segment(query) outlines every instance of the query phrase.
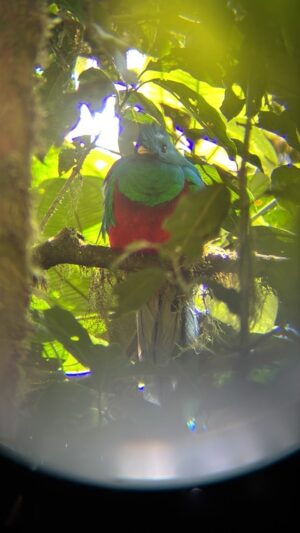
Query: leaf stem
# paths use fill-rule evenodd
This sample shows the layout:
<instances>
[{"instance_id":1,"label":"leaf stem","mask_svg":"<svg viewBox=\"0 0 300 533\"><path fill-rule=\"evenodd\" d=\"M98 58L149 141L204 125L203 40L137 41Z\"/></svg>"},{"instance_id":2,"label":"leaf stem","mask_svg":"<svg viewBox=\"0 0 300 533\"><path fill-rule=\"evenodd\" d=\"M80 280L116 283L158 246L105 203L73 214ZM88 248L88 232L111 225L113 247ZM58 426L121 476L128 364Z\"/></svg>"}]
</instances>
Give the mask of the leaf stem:
<instances>
[{"instance_id":1,"label":"leaf stem","mask_svg":"<svg viewBox=\"0 0 300 533\"><path fill-rule=\"evenodd\" d=\"M277 203L277 199L272 199L272 200L257 212L251 217L251 220L252 222L256 220L261 216L262 216L274 207Z\"/></svg>"}]
</instances>

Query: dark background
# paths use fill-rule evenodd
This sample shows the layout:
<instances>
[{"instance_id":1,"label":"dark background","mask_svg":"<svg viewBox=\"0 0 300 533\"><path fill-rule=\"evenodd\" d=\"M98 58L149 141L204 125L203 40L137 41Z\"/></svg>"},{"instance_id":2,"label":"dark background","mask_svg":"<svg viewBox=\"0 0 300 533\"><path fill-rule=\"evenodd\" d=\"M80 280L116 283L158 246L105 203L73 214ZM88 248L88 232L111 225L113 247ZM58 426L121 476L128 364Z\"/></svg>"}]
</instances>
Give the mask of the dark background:
<instances>
[{"instance_id":1,"label":"dark background","mask_svg":"<svg viewBox=\"0 0 300 533\"><path fill-rule=\"evenodd\" d=\"M198 532L205 526L204 531L268 531L279 528L284 531L298 531L300 451L288 456L272 465L236 478L208 485L172 491L139 491L113 490L74 483L29 470L2 455L0 460L2 488L0 518L1 529L21 529L34 526L40 528L80 528L84 531L110 531L126 529L133 531L160 531L163 526L168 532L172 526L182 524L181 529L191 526Z\"/></svg>"}]
</instances>

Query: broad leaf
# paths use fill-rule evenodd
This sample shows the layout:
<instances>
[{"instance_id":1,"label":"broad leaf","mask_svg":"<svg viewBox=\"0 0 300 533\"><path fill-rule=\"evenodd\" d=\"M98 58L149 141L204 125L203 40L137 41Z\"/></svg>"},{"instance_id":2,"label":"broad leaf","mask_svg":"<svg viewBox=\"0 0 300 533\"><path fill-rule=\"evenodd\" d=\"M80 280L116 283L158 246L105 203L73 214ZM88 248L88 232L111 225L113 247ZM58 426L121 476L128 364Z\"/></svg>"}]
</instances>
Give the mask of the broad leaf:
<instances>
[{"instance_id":1,"label":"broad leaf","mask_svg":"<svg viewBox=\"0 0 300 533\"><path fill-rule=\"evenodd\" d=\"M248 182L247 186L249 191L250 191L254 198L258 198L262 196L269 189L270 185L270 178L263 173L261 172L256 172L256 173L248 177Z\"/></svg>"},{"instance_id":2,"label":"broad leaf","mask_svg":"<svg viewBox=\"0 0 300 533\"><path fill-rule=\"evenodd\" d=\"M299 206L300 204L300 168L292 165L287 165L276 168L271 175L272 182L272 188L273 192L284 206L285 201L291 202Z\"/></svg>"},{"instance_id":3,"label":"broad leaf","mask_svg":"<svg viewBox=\"0 0 300 533\"><path fill-rule=\"evenodd\" d=\"M83 178L78 177L74 182L61 201L45 227L44 232L44 236L53 236L63 227L67 226L76 228L81 232L90 227L100 223L102 216L103 197L101 187L102 182L99 178L87 176ZM36 190L36 204L38 219L42 220L45 215L66 182L64 178L52 178L41 183Z\"/></svg>"},{"instance_id":4,"label":"broad leaf","mask_svg":"<svg viewBox=\"0 0 300 533\"><path fill-rule=\"evenodd\" d=\"M128 100L129 103L134 105L141 109L147 114L151 116L160 123L161 126L165 127L165 120L163 115L161 111L157 105L145 96L145 95L138 91L133 91Z\"/></svg>"},{"instance_id":5,"label":"broad leaf","mask_svg":"<svg viewBox=\"0 0 300 533\"><path fill-rule=\"evenodd\" d=\"M82 363L88 365L89 363L89 354L93 345L89 336L86 330L76 319L72 313L58 306L53 306L52 308L48 309L43 312L44 319L44 323L47 328L60 343Z\"/></svg>"},{"instance_id":6,"label":"broad leaf","mask_svg":"<svg viewBox=\"0 0 300 533\"><path fill-rule=\"evenodd\" d=\"M250 163L252 165L256 167L261 170L263 170L261 160L259 156L253 153L249 152L245 156L244 151L244 143L238 139L233 138L233 139L235 143L238 155L240 155L243 159L243 157L246 157L246 161Z\"/></svg>"},{"instance_id":7,"label":"broad leaf","mask_svg":"<svg viewBox=\"0 0 300 533\"><path fill-rule=\"evenodd\" d=\"M118 284L115 288L115 293L118 298L118 305L114 314L118 316L128 312L137 311L143 304L147 303L150 299L166 280L165 274L163 270L158 268L147 268L149 269L144 269L138 272L129 274L126 280Z\"/></svg>"},{"instance_id":8,"label":"broad leaf","mask_svg":"<svg viewBox=\"0 0 300 533\"><path fill-rule=\"evenodd\" d=\"M263 130L253 125L251 129L249 148L249 162L260 168L258 164L258 159L260 162L264 172L267 174L271 173L278 164L278 158L275 150L272 144ZM244 144L246 117L239 117L231 120L227 125L227 132L234 141L237 140ZM241 144L237 143L237 149L241 154ZM256 155L257 159L253 159Z\"/></svg>"},{"instance_id":9,"label":"broad leaf","mask_svg":"<svg viewBox=\"0 0 300 533\"><path fill-rule=\"evenodd\" d=\"M57 177L59 173L58 168L59 162L60 150L52 145L48 152L42 158L34 157L33 156L31 168L32 180L32 187L38 187L39 183L47 179Z\"/></svg>"},{"instance_id":10,"label":"broad leaf","mask_svg":"<svg viewBox=\"0 0 300 533\"><path fill-rule=\"evenodd\" d=\"M253 226L252 229L253 245L256 252L263 254L278 256L290 257L294 251L295 241L295 236L291 232L269 226Z\"/></svg>"},{"instance_id":11,"label":"broad leaf","mask_svg":"<svg viewBox=\"0 0 300 533\"><path fill-rule=\"evenodd\" d=\"M201 178L207 185L211 185L215 183L222 183L222 180L217 170L214 166L206 164L199 164L199 167Z\"/></svg>"},{"instance_id":12,"label":"broad leaf","mask_svg":"<svg viewBox=\"0 0 300 533\"><path fill-rule=\"evenodd\" d=\"M189 260L193 260L199 257L204 242L215 237L222 223L228 212L230 204L230 194L227 188L222 185L216 184L196 192L190 192L180 200L173 215L165 222L164 227L171 235L170 240L162 246L161 253L165 254L176 253L184 256Z\"/></svg>"},{"instance_id":13,"label":"broad leaf","mask_svg":"<svg viewBox=\"0 0 300 533\"><path fill-rule=\"evenodd\" d=\"M299 138L297 130L296 125L291 115L288 111L284 111L279 114L269 111L263 111L259 113L259 126L278 135L279 135L298 151L300 148Z\"/></svg>"},{"instance_id":14,"label":"broad leaf","mask_svg":"<svg viewBox=\"0 0 300 533\"><path fill-rule=\"evenodd\" d=\"M114 85L106 73L99 69L91 68L82 72L79 77L79 89L77 93L78 102L81 104L85 103L95 111L102 111L106 98L116 93Z\"/></svg>"},{"instance_id":15,"label":"broad leaf","mask_svg":"<svg viewBox=\"0 0 300 533\"><path fill-rule=\"evenodd\" d=\"M59 174L60 175L66 172L72 168L77 162L78 158L78 154L76 149L72 146L73 147L65 147L63 146L60 151L59 156L58 168Z\"/></svg>"},{"instance_id":16,"label":"broad leaf","mask_svg":"<svg viewBox=\"0 0 300 533\"><path fill-rule=\"evenodd\" d=\"M245 103L245 99L242 99L237 96L234 92L231 87L229 87L225 90L225 94L224 99L222 105L220 109L227 119L230 120L234 117L238 115L241 111Z\"/></svg>"},{"instance_id":17,"label":"broad leaf","mask_svg":"<svg viewBox=\"0 0 300 533\"><path fill-rule=\"evenodd\" d=\"M112 357L118 359L121 352L119 347L115 345L111 345L111 347L106 347L100 344L94 344L91 339L87 331L78 321L72 313L58 306L54 306L51 308L43 311L43 323L56 340L62 344L66 350L74 356L81 364L101 373L105 365L110 364Z\"/></svg>"},{"instance_id":18,"label":"broad leaf","mask_svg":"<svg viewBox=\"0 0 300 533\"><path fill-rule=\"evenodd\" d=\"M170 55L164 57L158 62L152 61L149 65L149 69L156 70L162 70L165 72L176 69L186 69L194 76L206 82L219 86L221 85L222 73L220 65L216 63L216 58L214 57L207 56L207 47L204 53L199 52L198 47L187 47L185 48L179 47L174 49Z\"/></svg>"},{"instance_id":19,"label":"broad leaf","mask_svg":"<svg viewBox=\"0 0 300 533\"><path fill-rule=\"evenodd\" d=\"M69 265L66 267L51 268L46 274L47 292L47 297L51 300L52 304L56 304L68 309L71 312L79 314L83 314L88 312L90 307L89 298L89 293L90 277L82 272L82 270L77 266Z\"/></svg>"},{"instance_id":20,"label":"broad leaf","mask_svg":"<svg viewBox=\"0 0 300 533\"><path fill-rule=\"evenodd\" d=\"M198 122L205 127L211 140L213 140L217 142L226 149L230 157L234 158L236 153L236 148L234 143L228 136L226 132L226 126L217 110L207 103L203 97L185 85L171 80L165 81L158 79L154 79L153 82L174 94Z\"/></svg>"}]
</instances>

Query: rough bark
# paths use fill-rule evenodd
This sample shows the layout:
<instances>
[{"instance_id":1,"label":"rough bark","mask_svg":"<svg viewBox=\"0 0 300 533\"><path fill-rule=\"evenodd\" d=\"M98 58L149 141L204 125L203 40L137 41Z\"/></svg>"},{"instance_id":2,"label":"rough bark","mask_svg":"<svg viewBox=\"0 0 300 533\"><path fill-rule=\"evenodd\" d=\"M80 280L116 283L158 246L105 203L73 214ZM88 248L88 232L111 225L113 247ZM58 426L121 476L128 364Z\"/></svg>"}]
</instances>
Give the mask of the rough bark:
<instances>
[{"instance_id":1,"label":"rough bark","mask_svg":"<svg viewBox=\"0 0 300 533\"><path fill-rule=\"evenodd\" d=\"M9 443L13 436L15 420L18 379L18 364L24 355L27 330L26 312L28 303L28 281L30 277L29 255L30 227L29 191L30 179L30 158L33 142L35 112L33 94L33 68L35 63L45 24L42 0L10 0L1 3L0 42L0 70L1 74L0 115L0 254L0 432L1 440Z\"/></svg>"},{"instance_id":2,"label":"rough bark","mask_svg":"<svg viewBox=\"0 0 300 533\"><path fill-rule=\"evenodd\" d=\"M45 270L61 264L71 264L88 267L96 267L110 269L117 265L118 269L128 272L155 266L160 266L167 269L171 267L166 260L164 263L159 256L150 254L134 253L127 255L117 250L102 246L87 244L80 235L75 230L68 228L63 228L56 236L49 239L36 246L33 250L33 258L36 265ZM237 254L229 252L222 255L208 254L193 270L195 280L206 276L210 276L216 273L238 273L238 259ZM286 269L286 265L290 263L289 258L277 256L256 254L254 257L254 270L255 276L263 276L267 268L271 265L275 265L279 268Z\"/></svg>"}]
</instances>

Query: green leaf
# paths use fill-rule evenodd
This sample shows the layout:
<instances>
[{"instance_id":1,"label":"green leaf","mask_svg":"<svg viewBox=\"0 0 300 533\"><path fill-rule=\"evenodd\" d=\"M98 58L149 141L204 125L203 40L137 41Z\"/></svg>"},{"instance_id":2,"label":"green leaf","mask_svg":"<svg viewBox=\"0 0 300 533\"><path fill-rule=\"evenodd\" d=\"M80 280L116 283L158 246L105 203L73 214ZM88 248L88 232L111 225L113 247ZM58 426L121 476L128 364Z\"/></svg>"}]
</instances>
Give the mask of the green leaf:
<instances>
[{"instance_id":1,"label":"green leaf","mask_svg":"<svg viewBox=\"0 0 300 533\"><path fill-rule=\"evenodd\" d=\"M275 195L284 206L285 201L291 202L299 206L300 204L300 168L293 165L287 165L278 167L274 170L271 176L272 184L272 190Z\"/></svg>"},{"instance_id":2,"label":"green leaf","mask_svg":"<svg viewBox=\"0 0 300 533\"><path fill-rule=\"evenodd\" d=\"M273 330L277 316L278 310L278 298L270 288L262 285L258 282L257 285L257 291L258 303L256 307L256 314L254 322L251 326L251 333L266 333Z\"/></svg>"},{"instance_id":3,"label":"green leaf","mask_svg":"<svg viewBox=\"0 0 300 533\"><path fill-rule=\"evenodd\" d=\"M222 185L216 184L196 192L190 192L181 199L171 217L167 219L164 225L165 229L171 234L170 240L161 247L161 253L176 253L185 256L189 261L198 258L204 242L214 237L220 228L221 224L228 212L230 204L230 194L227 188Z\"/></svg>"},{"instance_id":4,"label":"green leaf","mask_svg":"<svg viewBox=\"0 0 300 533\"><path fill-rule=\"evenodd\" d=\"M290 257L293 252L295 244L295 236L291 232L269 226L253 226L252 229L253 244L254 248L257 253L277 256L281 256Z\"/></svg>"},{"instance_id":5,"label":"green leaf","mask_svg":"<svg viewBox=\"0 0 300 533\"><path fill-rule=\"evenodd\" d=\"M95 176L99 179L104 177L110 167L116 160L116 156L98 148L93 148L95 149L90 150L84 161L80 172L84 180L88 177ZM101 188L101 181L100 186Z\"/></svg>"},{"instance_id":6,"label":"green leaf","mask_svg":"<svg viewBox=\"0 0 300 533\"><path fill-rule=\"evenodd\" d=\"M163 127L165 127L165 121L164 116L157 105L145 96L145 95L138 91L133 91L128 99L128 103L135 105L142 108L145 113L151 116Z\"/></svg>"},{"instance_id":7,"label":"green leaf","mask_svg":"<svg viewBox=\"0 0 300 533\"><path fill-rule=\"evenodd\" d=\"M153 122L153 119L151 115L140 111L138 111L132 107L127 107L125 111L122 114L122 116L125 120L140 124Z\"/></svg>"},{"instance_id":8,"label":"green leaf","mask_svg":"<svg viewBox=\"0 0 300 533\"><path fill-rule=\"evenodd\" d=\"M100 223L102 217L103 199L101 186L102 182L99 178L85 176L83 179L79 177L73 183L58 206L56 210L49 220L44 230L44 237L53 236L63 227L67 226L76 228L81 232L90 227ZM37 217L40 222L59 193L66 180L62 178L52 178L41 183L35 191L36 195L35 197Z\"/></svg>"},{"instance_id":9,"label":"green leaf","mask_svg":"<svg viewBox=\"0 0 300 533\"><path fill-rule=\"evenodd\" d=\"M251 176L248 177L248 182L247 186L249 190L252 194L254 198L257 198L261 196L269 189L270 185L270 178L263 173L261 172L257 172Z\"/></svg>"},{"instance_id":10,"label":"green leaf","mask_svg":"<svg viewBox=\"0 0 300 533\"><path fill-rule=\"evenodd\" d=\"M137 272L129 274L126 280L115 286L115 293L118 298L118 307L113 315L117 316L140 309L143 304L147 303L154 294L162 285L166 280L166 276L163 270L158 268L148 268Z\"/></svg>"},{"instance_id":11,"label":"green leaf","mask_svg":"<svg viewBox=\"0 0 300 533\"><path fill-rule=\"evenodd\" d=\"M88 312L89 308L89 288L90 280L88 275L84 275L82 271L79 267L72 265L68 265L67 267L50 269L47 273L47 294L52 304L56 304L66 308L71 312L83 314Z\"/></svg>"},{"instance_id":12,"label":"green leaf","mask_svg":"<svg viewBox=\"0 0 300 533\"><path fill-rule=\"evenodd\" d=\"M205 53L201 53L198 47L194 46L189 46L185 47L177 47L172 50L171 54L164 56L166 57L161 58L159 62L152 61L149 65L150 70L162 70L166 73L175 69L182 69L187 70L195 77L208 83L220 86L222 82L222 71L220 66L216 61L215 56L211 57L207 55L208 49L205 49ZM210 37L207 34L206 39Z\"/></svg>"},{"instance_id":13,"label":"green leaf","mask_svg":"<svg viewBox=\"0 0 300 533\"><path fill-rule=\"evenodd\" d=\"M85 103L89 107L96 111L102 111L105 103L105 98L117 93L113 83L105 72L96 68L89 68L81 73L79 77L79 88L77 95L78 102L81 104Z\"/></svg>"},{"instance_id":14,"label":"green leaf","mask_svg":"<svg viewBox=\"0 0 300 533\"><path fill-rule=\"evenodd\" d=\"M282 205L277 204L269 211L264 215L264 219L266 223L275 228L281 229L285 231L294 232L295 228L295 218L291 210L288 210L281 206Z\"/></svg>"},{"instance_id":15,"label":"green leaf","mask_svg":"<svg viewBox=\"0 0 300 533\"><path fill-rule=\"evenodd\" d=\"M44 324L56 340L58 341L84 365L89 366L89 353L93 345L88 333L76 319L72 313L58 306L55 306L44 311L43 310Z\"/></svg>"},{"instance_id":16,"label":"green leaf","mask_svg":"<svg viewBox=\"0 0 300 533\"><path fill-rule=\"evenodd\" d=\"M263 171L263 169L260 157L254 153L248 152L246 155L246 161L248 162L262 171ZM243 142L238 139L233 138L234 142L236 146L238 155L239 155L243 158L245 157L244 148L244 142Z\"/></svg>"},{"instance_id":17,"label":"green leaf","mask_svg":"<svg viewBox=\"0 0 300 533\"><path fill-rule=\"evenodd\" d=\"M167 90L176 96L176 97L199 123L205 127L211 140L218 143L225 148L231 158L234 158L236 154L236 148L234 143L228 136L226 132L226 126L217 110L207 103L203 97L185 85L171 80L165 81L158 79L154 79L153 82Z\"/></svg>"},{"instance_id":18,"label":"green leaf","mask_svg":"<svg viewBox=\"0 0 300 533\"><path fill-rule=\"evenodd\" d=\"M32 160L31 170L32 176L32 187L36 187L43 181L50 178L57 177L58 175L58 169L60 149L56 147L52 146L47 153L43 158L39 158L34 156Z\"/></svg>"},{"instance_id":19,"label":"green leaf","mask_svg":"<svg viewBox=\"0 0 300 533\"><path fill-rule=\"evenodd\" d=\"M201 179L208 185L211 185L215 183L222 183L222 180L217 170L213 165L203 164L199 164L200 170Z\"/></svg>"},{"instance_id":20,"label":"green leaf","mask_svg":"<svg viewBox=\"0 0 300 533\"><path fill-rule=\"evenodd\" d=\"M253 125L251 129L249 148L249 162L260 168L258 164L258 160L253 159L254 156L257 156L265 173L267 174L271 173L278 164L278 158L275 149L263 130ZM246 118L242 117L238 117L231 120L227 125L227 131L236 144L237 149L240 154L240 143L236 143L237 140L244 144Z\"/></svg>"},{"instance_id":21,"label":"green leaf","mask_svg":"<svg viewBox=\"0 0 300 533\"><path fill-rule=\"evenodd\" d=\"M59 343L83 365L101 374L104 370L104 366L110 365L112 361L112 356L114 359L113 364L118 363L121 351L119 346L113 344L107 347L100 344L94 344L91 339L87 331L79 322L71 312L58 306L55 306L42 312L43 318L42 323Z\"/></svg>"},{"instance_id":22,"label":"green leaf","mask_svg":"<svg viewBox=\"0 0 300 533\"><path fill-rule=\"evenodd\" d=\"M209 104L213 107L218 109L220 108L224 98L224 89L221 87L215 87L191 75L191 73L181 69L176 69L169 72L161 72L161 77L159 78L165 81L169 80L180 83L188 87L195 92L203 97L206 101ZM150 70L147 70L142 77L142 81L150 81L157 77L157 73ZM143 85L140 90L144 90L142 89L148 85Z\"/></svg>"},{"instance_id":23,"label":"green leaf","mask_svg":"<svg viewBox=\"0 0 300 533\"><path fill-rule=\"evenodd\" d=\"M300 146L298 134L295 122L288 111L284 111L279 114L269 111L263 111L259 113L259 126L280 136L284 139L292 146L297 150L299 150Z\"/></svg>"},{"instance_id":24,"label":"green leaf","mask_svg":"<svg viewBox=\"0 0 300 533\"><path fill-rule=\"evenodd\" d=\"M227 119L230 120L236 116L240 113L245 103L245 99L240 99L234 92L231 87L229 87L225 90L225 94L224 99L222 105L220 109Z\"/></svg>"},{"instance_id":25,"label":"green leaf","mask_svg":"<svg viewBox=\"0 0 300 533\"><path fill-rule=\"evenodd\" d=\"M76 150L72 147L62 147L59 154L59 160L58 165L59 175L60 175L66 172L72 168L77 162L78 155Z\"/></svg>"}]
</instances>

